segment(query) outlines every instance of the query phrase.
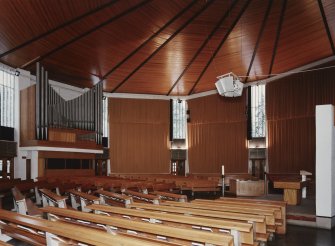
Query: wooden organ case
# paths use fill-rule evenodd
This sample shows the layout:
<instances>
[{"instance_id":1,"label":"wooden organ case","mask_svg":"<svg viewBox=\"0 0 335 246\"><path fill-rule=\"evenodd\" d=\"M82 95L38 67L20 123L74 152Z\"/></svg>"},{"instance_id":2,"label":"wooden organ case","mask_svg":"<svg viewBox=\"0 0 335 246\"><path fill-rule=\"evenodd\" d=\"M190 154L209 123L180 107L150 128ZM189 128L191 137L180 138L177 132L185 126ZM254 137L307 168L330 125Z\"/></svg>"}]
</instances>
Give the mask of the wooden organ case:
<instances>
[{"instance_id":1,"label":"wooden organ case","mask_svg":"<svg viewBox=\"0 0 335 246\"><path fill-rule=\"evenodd\" d=\"M60 171L54 165L52 170L48 168L48 159L52 158L54 163L54 159L64 159L66 163L74 163L79 159L81 164L87 160L94 162L96 154L103 153L102 140L102 120L103 108L102 104L103 96L103 84L99 83L79 96L71 100L65 100L49 82L48 77L48 72L37 62L36 69L36 84L20 91L20 116L20 147L33 151L38 151L38 176L48 176L54 173L59 176L64 168L64 174L69 173L70 169L60 163ZM85 165L80 164L76 173L86 175L94 175L94 165ZM84 165L86 170L79 171ZM87 166L92 170L88 172ZM67 166L75 166L72 164Z\"/></svg>"}]
</instances>

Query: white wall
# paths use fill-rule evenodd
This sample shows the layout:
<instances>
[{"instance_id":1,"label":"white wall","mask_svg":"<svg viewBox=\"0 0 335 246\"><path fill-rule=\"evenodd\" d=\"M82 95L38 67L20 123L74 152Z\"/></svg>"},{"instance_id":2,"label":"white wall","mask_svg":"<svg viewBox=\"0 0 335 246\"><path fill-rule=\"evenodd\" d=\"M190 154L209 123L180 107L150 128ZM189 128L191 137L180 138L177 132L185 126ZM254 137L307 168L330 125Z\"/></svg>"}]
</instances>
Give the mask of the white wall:
<instances>
[{"instance_id":1,"label":"white wall","mask_svg":"<svg viewBox=\"0 0 335 246\"><path fill-rule=\"evenodd\" d=\"M334 111L334 107L331 105L317 105L316 108L316 177L316 215L320 217L324 217L329 218L335 216L335 153L334 155L335 148ZM331 220L329 225L324 227L331 227ZM325 220L324 218L321 220Z\"/></svg>"}]
</instances>

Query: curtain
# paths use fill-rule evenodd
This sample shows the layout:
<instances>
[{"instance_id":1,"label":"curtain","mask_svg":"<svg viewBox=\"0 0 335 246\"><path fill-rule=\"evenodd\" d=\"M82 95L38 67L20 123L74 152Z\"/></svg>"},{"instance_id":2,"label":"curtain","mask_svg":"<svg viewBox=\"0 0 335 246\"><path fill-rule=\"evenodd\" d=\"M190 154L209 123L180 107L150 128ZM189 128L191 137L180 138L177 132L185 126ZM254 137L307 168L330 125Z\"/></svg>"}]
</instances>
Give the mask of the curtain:
<instances>
[{"instance_id":1,"label":"curtain","mask_svg":"<svg viewBox=\"0 0 335 246\"><path fill-rule=\"evenodd\" d=\"M168 173L170 168L169 125L169 100L124 99L110 98L109 101L110 143L111 173Z\"/></svg>"},{"instance_id":2,"label":"curtain","mask_svg":"<svg viewBox=\"0 0 335 246\"><path fill-rule=\"evenodd\" d=\"M315 106L325 104L335 104L335 68L302 73L289 76L266 85L266 108L267 120L268 142L268 151L269 173L296 173L303 169L315 173Z\"/></svg>"},{"instance_id":3,"label":"curtain","mask_svg":"<svg viewBox=\"0 0 335 246\"><path fill-rule=\"evenodd\" d=\"M190 173L221 173L221 165L225 165L225 171L230 173L247 172L248 168L247 135L246 99L246 92L242 97L230 98L222 97L217 94L209 96L193 99L188 101L188 107L190 111L190 123L188 123L188 155L189 159Z\"/></svg>"}]
</instances>

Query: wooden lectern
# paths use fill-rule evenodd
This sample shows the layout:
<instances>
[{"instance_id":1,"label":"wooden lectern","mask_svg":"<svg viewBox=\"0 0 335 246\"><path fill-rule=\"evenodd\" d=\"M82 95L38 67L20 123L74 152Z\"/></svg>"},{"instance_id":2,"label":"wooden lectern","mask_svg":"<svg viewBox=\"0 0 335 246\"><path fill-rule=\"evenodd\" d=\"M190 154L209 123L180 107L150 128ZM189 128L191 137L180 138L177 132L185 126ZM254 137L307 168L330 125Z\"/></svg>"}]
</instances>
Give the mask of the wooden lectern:
<instances>
[{"instance_id":1,"label":"wooden lectern","mask_svg":"<svg viewBox=\"0 0 335 246\"><path fill-rule=\"evenodd\" d=\"M274 188L280 188L284 189L284 201L286 201L288 205L299 205L301 202L301 192L303 187L306 187L307 183L307 181L292 181L286 180L288 181L274 181Z\"/></svg>"}]
</instances>

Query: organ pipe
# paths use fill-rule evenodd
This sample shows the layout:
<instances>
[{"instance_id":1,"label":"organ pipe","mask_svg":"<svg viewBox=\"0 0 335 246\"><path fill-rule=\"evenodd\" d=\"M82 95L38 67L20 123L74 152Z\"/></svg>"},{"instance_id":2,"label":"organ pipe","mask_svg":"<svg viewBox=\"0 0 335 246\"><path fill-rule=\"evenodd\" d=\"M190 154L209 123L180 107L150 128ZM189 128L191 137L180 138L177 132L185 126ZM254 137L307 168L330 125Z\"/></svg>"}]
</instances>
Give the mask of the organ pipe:
<instances>
[{"instance_id":1,"label":"organ pipe","mask_svg":"<svg viewBox=\"0 0 335 246\"><path fill-rule=\"evenodd\" d=\"M92 88L84 93L80 96L71 100L66 100L60 96L56 90L49 84L48 73L38 62L36 65L36 138L39 140L48 140L48 128L73 128L92 131L95 131L95 140L97 144L102 144L102 116L103 110L102 106L103 94L103 86L101 82L97 84Z\"/></svg>"}]
</instances>

